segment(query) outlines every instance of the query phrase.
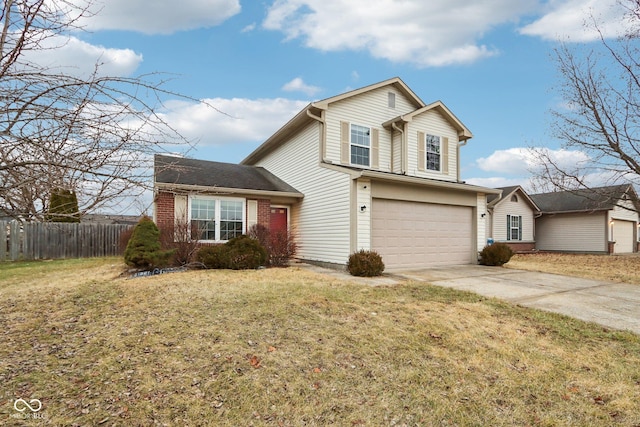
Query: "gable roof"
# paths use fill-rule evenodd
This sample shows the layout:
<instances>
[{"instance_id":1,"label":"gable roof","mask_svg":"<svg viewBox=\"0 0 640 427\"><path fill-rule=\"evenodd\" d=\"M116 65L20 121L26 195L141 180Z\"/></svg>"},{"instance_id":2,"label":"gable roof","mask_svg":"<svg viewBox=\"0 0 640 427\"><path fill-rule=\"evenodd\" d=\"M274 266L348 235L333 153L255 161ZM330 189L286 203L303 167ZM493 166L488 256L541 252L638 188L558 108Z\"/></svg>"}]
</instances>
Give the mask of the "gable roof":
<instances>
[{"instance_id":1,"label":"gable roof","mask_svg":"<svg viewBox=\"0 0 640 427\"><path fill-rule=\"evenodd\" d=\"M242 190L236 192L249 193L281 193L286 196L297 197L304 196L294 188L262 167L250 166L161 155L156 155L154 159L154 182L161 187L214 187L219 191Z\"/></svg>"},{"instance_id":2,"label":"gable roof","mask_svg":"<svg viewBox=\"0 0 640 427\"><path fill-rule=\"evenodd\" d=\"M407 97L416 109L412 114L419 112L423 112L429 109L437 108L444 114L447 119L451 121L458 130L461 139L467 139L471 138L472 134L440 101L427 105L398 77L394 77L383 81L308 104L297 114L244 159L241 162L241 164L253 164L280 144L304 125L314 120L318 120L322 121L321 117L323 111L329 108L330 104L387 86L392 86L398 90Z\"/></svg>"},{"instance_id":3,"label":"gable roof","mask_svg":"<svg viewBox=\"0 0 640 427\"><path fill-rule=\"evenodd\" d=\"M555 192L530 195L531 199L537 204L543 213L558 213L581 212L604 211L613 209L625 195L629 196L634 204L637 204L637 196L632 185L627 184L594 188Z\"/></svg>"},{"instance_id":4,"label":"gable roof","mask_svg":"<svg viewBox=\"0 0 640 427\"><path fill-rule=\"evenodd\" d=\"M466 140L472 138L473 135L469 129L446 107L442 101L437 101L427 105L426 105L410 113L396 117L382 124L385 127L389 127L392 123L396 123L400 121L405 122L409 122L413 120L413 118L425 112L432 110L438 111L456 130L458 133L459 140Z\"/></svg>"},{"instance_id":5,"label":"gable roof","mask_svg":"<svg viewBox=\"0 0 640 427\"><path fill-rule=\"evenodd\" d=\"M491 194L487 196L487 203L489 208L493 207L502 201L509 199L512 194L519 192L531 206L535 211L540 211L540 209L536 203L532 199L524 190L521 186L517 185L516 186L498 187L497 190L501 190L503 194L499 195Z\"/></svg>"}]
</instances>

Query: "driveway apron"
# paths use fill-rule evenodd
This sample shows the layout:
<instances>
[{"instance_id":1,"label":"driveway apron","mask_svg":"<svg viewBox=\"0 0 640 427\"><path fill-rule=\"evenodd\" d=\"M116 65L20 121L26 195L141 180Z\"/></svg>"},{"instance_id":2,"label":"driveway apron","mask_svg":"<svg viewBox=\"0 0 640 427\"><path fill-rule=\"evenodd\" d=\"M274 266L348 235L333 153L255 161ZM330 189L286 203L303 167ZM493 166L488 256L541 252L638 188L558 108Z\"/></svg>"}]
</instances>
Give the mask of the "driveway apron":
<instances>
[{"instance_id":1,"label":"driveway apron","mask_svg":"<svg viewBox=\"0 0 640 427\"><path fill-rule=\"evenodd\" d=\"M394 275L413 280L425 281L435 285L473 292L484 296L498 298L515 304L559 313L590 322L594 322L613 329L627 330L640 334L640 286L578 278L559 275L503 268L474 265L463 265L410 271L395 271Z\"/></svg>"}]
</instances>

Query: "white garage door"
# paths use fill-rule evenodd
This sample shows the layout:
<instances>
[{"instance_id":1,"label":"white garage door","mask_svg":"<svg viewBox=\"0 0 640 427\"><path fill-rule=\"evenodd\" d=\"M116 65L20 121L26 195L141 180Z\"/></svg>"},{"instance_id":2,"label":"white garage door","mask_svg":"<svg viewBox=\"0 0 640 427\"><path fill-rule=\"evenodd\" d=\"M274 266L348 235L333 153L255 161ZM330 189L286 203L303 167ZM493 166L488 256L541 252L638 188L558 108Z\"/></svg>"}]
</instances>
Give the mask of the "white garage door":
<instances>
[{"instance_id":1,"label":"white garage door","mask_svg":"<svg viewBox=\"0 0 640 427\"><path fill-rule=\"evenodd\" d=\"M613 239L616 243L614 246L614 253L629 253L633 252L634 243L634 227L635 223L631 221L614 220L613 229Z\"/></svg>"},{"instance_id":2,"label":"white garage door","mask_svg":"<svg viewBox=\"0 0 640 427\"><path fill-rule=\"evenodd\" d=\"M381 254L386 267L391 268L417 268L443 265L468 264L472 261L473 240L472 225L473 221L472 208L468 207L379 199L373 199L372 216L372 248Z\"/></svg>"}]
</instances>

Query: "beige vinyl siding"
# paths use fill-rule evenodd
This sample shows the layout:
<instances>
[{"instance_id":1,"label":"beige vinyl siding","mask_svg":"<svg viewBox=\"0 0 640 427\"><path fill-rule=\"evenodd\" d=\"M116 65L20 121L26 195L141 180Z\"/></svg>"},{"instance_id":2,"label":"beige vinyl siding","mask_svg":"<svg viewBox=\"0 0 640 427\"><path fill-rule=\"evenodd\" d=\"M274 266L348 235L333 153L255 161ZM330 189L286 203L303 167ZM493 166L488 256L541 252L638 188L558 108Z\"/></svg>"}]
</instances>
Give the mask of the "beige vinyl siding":
<instances>
[{"instance_id":1,"label":"beige vinyl siding","mask_svg":"<svg viewBox=\"0 0 640 427\"><path fill-rule=\"evenodd\" d=\"M430 110L417 116L409 123L407 128L408 142L408 167L407 174L415 176L451 181L457 181L457 151L458 137L457 132L453 126L436 110ZM419 147L424 147L424 141L419 141L419 137L425 134L429 134L441 137L441 172L426 170L422 167L423 161L421 158L424 155Z\"/></svg>"},{"instance_id":2,"label":"beige vinyl siding","mask_svg":"<svg viewBox=\"0 0 640 427\"><path fill-rule=\"evenodd\" d=\"M391 131L382 127L382 123L394 117L414 111L416 107L399 91L390 87L384 87L330 104L325 114L327 130L327 161L339 165L344 158L344 150L341 156L341 122L363 126L371 127L373 131L378 130L378 170L390 172L392 167ZM388 108L388 92L395 92L396 108Z\"/></svg>"},{"instance_id":3,"label":"beige vinyl siding","mask_svg":"<svg viewBox=\"0 0 640 427\"><path fill-rule=\"evenodd\" d=\"M486 246L487 237L486 220L487 204L486 200L487 200L486 194L478 193L477 196L477 207L476 211L477 217L476 219L477 223L476 230L477 228L477 240L476 247L480 250ZM481 214L485 214L484 216Z\"/></svg>"},{"instance_id":4,"label":"beige vinyl siding","mask_svg":"<svg viewBox=\"0 0 640 427\"><path fill-rule=\"evenodd\" d=\"M607 237L605 231L607 227L607 215L603 211L590 214L567 214L545 215L536 220L536 249L541 250L583 252L607 252Z\"/></svg>"},{"instance_id":5,"label":"beige vinyl siding","mask_svg":"<svg viewBox=\"0 0 640 427\"><path fill-rule=\"evenodd\" d=\"M356 188L357 193L355 210L357 217L356 224L357 222L357 246L356 250L371 250L371 214L372 210L371 199L371 182L367 180L358 180ZM364 210L360 209L364 206Z\"/></svg>"},{"instance_id":6,"label":"beige vinyl siding","mask_svg":"<svg viewBox=\"0 0 640 427\"><path fill-rule=\"evenodd\" d=\"M638 222L638 214L635 210L633 204L628 200L621 200L618 204L623 206L615 206L611 212L610 210L610 219L620 219L622 220Z\"/></svg>"},{"instance_id":7,"label":"beige vinyl siding","mask_svg":"<svg viewBox=\"0 0 640 427\"><path fill-rule=\"evenodd\" d=\"M506 195L506 198L501 200L494 208L493 215L493 225L492 229L494 241L507 242L507 215L522 217L522 242L530 242L534 241L534 216L533 211L522 195L516 194L519 202L511 202L511 195Z\"/></svg>"},{"instance_id":8,"label":"beige vinyl siding","mask_svg":"<svg viewBox=\"0 0 640 427\"><path fill-rule=\"evenodd\" d=\"M391 155L392 159L391 158L392 164L392 172L397 173L402 173L402 133L398 132L393 132L392 151Z\"/></svg>"},{"instance_id":9,"label":"beige vinyl siding","mask_svg":"<svg viewBox=\"0 0 640 427\"><path fill-rule=\"evenodd\" d=\"M318 162L319 138L319 124L315 122L310 124L285 144L276 149L256 164L262 166L304 194L304 199L292 208L291 219L292 230L296 233L299 248L297 256L304 259L341 264L345 264L348 258L350 249L350 177L342 173L320 167Z\"/></svg>"}]
</instances>

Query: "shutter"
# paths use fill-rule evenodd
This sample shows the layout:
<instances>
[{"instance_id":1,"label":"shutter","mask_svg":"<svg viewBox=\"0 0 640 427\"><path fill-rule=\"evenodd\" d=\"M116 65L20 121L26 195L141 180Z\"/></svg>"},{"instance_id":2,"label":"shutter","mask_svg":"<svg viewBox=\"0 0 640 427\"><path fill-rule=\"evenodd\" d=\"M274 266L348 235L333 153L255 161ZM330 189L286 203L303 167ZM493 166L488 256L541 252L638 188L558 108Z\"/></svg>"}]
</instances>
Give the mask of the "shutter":
<instances>
[{"instance_id":1,"label":"shutter","mask_svg":"<svg viewBox=\"0 0 640 427\"><path fill-rule=\"evenodd\" d=\"M371 167L377 169L379 168L379 129L372 129L371 134Z\"/></svg>"},{"instance_id":2,"label":"shutter","mask_svg":"<svg viewBox=\"0 0 640 427\"><path fill-rule=\"evenodd\" d=\"M448 174L449 170L449 163L448 165L449 158L448 137L442 137L441 140L441 162L442 162L441 166L441 170L443 174Z\"/></svg>"},{"instance_id":3,"label":"shutter","mask_svg":"<svg viewBox=\"0 0 640 427\"><path fill-rule=\"evenodd\" d=\"M247 200L247 231L249 231L252 227L258 223L258 200Z\"/></svg>"},{"instance_id":4,"label":"shutter","mask_svg":"<svg viewBox=\"0 0 640 427\"><path fill-rule=\"evenodd\" d=\"M340 160L342 164L350 164L350 126L348 122L340 122L341 130L341 136L340 134L341 142L341 158Z\"/></svg>"},{"instance_id":5,"label":"shutter","mask_svg":"<svg viewBox=\"0 0 640 427\"><path fill-rule=\"evenodd\" d=\"M425 138L425 134L422 132L418 132L418 171L425 171L426 167L426 155Z\"/></svg>"},{"instance_id":6,"label":"shutter","mask_svg":"<svg viewBox=\"0 0 640 427\"><path fill-rule=\"evenodd\" d=\"M505 240L511 240L511 215L507 215L507 239Z\"/></svg>"},{"instance_id":7,"label":"shutter","mask_svg":"<svg viewBox=\"0 0 640 427\"><path fill-rule=\"evenodd\" d=\"M519 216L518 218L519 226L518 224L519 229L518 236L518 240L521 241L522 239L522 216Z\"/></svg>"}]
</instances>

